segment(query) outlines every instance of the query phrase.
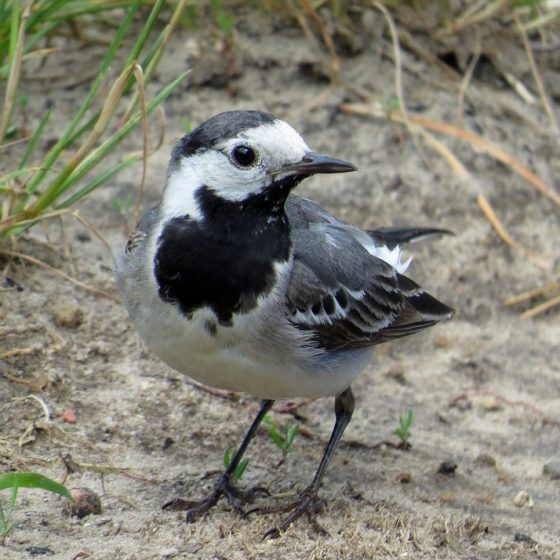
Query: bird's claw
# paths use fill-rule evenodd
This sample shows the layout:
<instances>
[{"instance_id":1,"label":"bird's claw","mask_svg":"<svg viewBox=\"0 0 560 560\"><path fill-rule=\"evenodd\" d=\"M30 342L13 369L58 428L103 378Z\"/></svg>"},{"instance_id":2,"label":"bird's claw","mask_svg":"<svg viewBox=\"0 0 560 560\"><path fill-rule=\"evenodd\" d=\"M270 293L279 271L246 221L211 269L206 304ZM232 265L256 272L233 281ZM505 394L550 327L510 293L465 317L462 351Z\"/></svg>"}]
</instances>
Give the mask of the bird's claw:
<instances>
[{"instance_id":1,"label":"bird's claw","mask_svg":"<svg viewBox=\"0 0 560 560\"><path fill-rule=\"evenodd\" d=\"M317 533L323 536L328 536L328 532L316 521L316 514L323 506L324 500L318 497L316 489L308 488L297 498L284 504L257 507L248 511L247 515L254 513L280 513L291 512L279 524L266 532L262 540L278 538L282 532L289 528L291 524L305 514L313 530Z\"/></svg>"},{"instance_id":2,"label":"bird's claw","mask_svg":"<svg viewBox=\"0 0 560 560\"><path fill-rule=\"evenodd\" d=\"M232 482L230 475L223 473L216 482L210 494L205 498L199 501L176 499L163 505L163 509L182 510L186 510L185 522L192 523L213 507L219 500L223 496L232 507L243 516L246 516L245 504L252 503L259 494L267 496L269 493L267 489L263 487L256 487L245 490L237 488Z\"/></svg>"}]
</instances>

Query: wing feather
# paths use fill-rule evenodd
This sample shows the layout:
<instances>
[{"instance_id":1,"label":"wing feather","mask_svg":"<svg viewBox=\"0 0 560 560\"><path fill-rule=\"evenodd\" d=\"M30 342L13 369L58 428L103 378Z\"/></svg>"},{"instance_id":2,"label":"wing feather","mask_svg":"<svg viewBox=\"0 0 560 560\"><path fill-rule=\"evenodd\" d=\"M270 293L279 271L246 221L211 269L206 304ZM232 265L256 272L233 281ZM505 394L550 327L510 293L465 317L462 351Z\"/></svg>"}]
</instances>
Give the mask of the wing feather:
<instances>
[{"instance_id":1,"label":"wing feather","mask_svg":"<svg viewBox=\"0 0 560 560\"><path fill-rule=\"evenodd\" d=\"M287 212L292 231L294 247L294 264L287 292L287 308L290 321L300 329L311 332L318 346L330 350L367 346L405 336L426 328L451 315L453 310L426 293L420 286L399 272L390 264L371 253L371 237L361 230L341 223L313 202L293 196L288 199Z\"/></svg>"}]
</instances>

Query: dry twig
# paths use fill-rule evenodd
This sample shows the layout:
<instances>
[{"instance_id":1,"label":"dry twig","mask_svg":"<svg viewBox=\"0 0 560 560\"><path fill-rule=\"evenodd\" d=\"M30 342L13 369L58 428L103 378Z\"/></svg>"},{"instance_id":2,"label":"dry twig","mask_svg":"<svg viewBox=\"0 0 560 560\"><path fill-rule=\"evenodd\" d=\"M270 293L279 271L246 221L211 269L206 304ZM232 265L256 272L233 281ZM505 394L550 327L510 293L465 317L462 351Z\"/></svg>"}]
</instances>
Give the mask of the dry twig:
<instances>
[{"instance_id":1,"label":"dry twig","mask_svg":"<svg viewBox=\"0 0 560 560\"><path fill-rule=\"evenodd\" d=\"M543 181L513 156L497 145L477 134L465 129L443 121L435 120L409 113L408 117L411 122L422 127L458 138L467 142L475 149L487 154L508 167L531 184L537 190L560 207L560 195L555 192ZM399 111L392 112L388 115L379 108L366 104L354 103L352 104L342 104L339 109L344 112L375 117L384 117L396 122L405 122Z\"/></svg>"},{"instance_id":2,"label":"dry twig","mask_svg":"<svg viewBox=\"0 0 560 560\"><path fill-rule=\"evenodd\" d=\"M502 240L513 249L523 254L535 264L544 270L551 270L552 267L550 263L544 260L524 246L512 238L508 233L505 228L496 215L488 200L481 193L477 197L477 203L484 214Z\"/></svg>"},{"instance_id":3,"label":"dry twig","mask_svg":"<svg viewBox=\"0 0 560 560\"><path fill-rule=\"evenodd\" d=\"M504 302L507 305L516 305L537 297L542 297L546 295L560 290L560 282L555 282L546 286L526 292L510 298ZM543 313L556 306L560 305L560 294L559 294L525 311L519 316L523 319L531 318Z\"/></svg>"},{"instance_id":4,"label":"dry twig","mask_svg":"<svg viewBox=\"0 0 560 560\"><path fill-rule=\"evenodd\" d=\"M551 124L551 128L555 134L559 134L559 128L554 109L553 109L546 91L545 86L534 58L532 49L525 30L521 24L515 10L514 11L514 18L524 46L532 73L539 92L540 97Z\"/></svg>"},{"instance_id":5,"label":"dry twig","mask_svg":"<svg viewBox=\"0 0 560 560\"><path fill-rule=\"evenodd\" d=\"M55 268L40 260L25 254L18 252L4 249L0 249L0 254L8 257L17 258L24 260L58 275L62 277L77 286L92 293L106 297L115 301L121 301L116 294L91 286L72 277L62 271Z\"/></svg>"}]
</instances>

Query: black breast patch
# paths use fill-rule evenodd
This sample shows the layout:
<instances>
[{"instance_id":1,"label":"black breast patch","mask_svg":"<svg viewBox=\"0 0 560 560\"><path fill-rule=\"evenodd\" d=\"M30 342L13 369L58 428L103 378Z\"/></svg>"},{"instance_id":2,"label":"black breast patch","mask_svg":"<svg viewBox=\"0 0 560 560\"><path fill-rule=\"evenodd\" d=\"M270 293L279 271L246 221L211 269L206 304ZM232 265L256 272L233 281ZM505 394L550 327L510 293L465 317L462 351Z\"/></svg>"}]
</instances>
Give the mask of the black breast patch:
<instances>
[{"instance_id":1,"label":"black breast patch","mask_svg":"<svg viewBox=\"0 0 560 560\"><path fill-rule=\"evenodd\" d=\"M160 235L154 266L161 298L178 306L183 314L188 316L198 309L208 306L216 313L220 325L231 325L233 314L248 312L256 306L258 297L270 292L276 279L273 264L289 260L290 251L289 226L283 210L272 215L269 208L262 207L270 203L263 198L255 196L242 202L227 201L217 196L211 189L204 187L198 191L198 201L205 219L199 222L187 216L173 219L165 227Z\"/></svg>"}]
</instances>

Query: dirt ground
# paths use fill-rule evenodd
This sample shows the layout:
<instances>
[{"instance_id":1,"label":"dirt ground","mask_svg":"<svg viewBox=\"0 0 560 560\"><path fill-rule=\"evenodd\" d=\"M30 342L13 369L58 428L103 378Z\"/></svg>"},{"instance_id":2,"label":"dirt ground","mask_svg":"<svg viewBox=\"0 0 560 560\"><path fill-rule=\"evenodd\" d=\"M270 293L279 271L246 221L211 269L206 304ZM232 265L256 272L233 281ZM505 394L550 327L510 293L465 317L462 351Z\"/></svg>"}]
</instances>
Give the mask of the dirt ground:
<instances>
[{"instance_id":1,"label":"dirt ground","mask_svg":"<svg viewBox=\"0 0 560 560\"><path fill-rule=\"evenodd\" d=\"M395 64L390 36L381 14L372 10L355 16L353 34L336 33L342 81L328 96L328 56L317 50L297 25L278 18L239 13L233 43L228 52L210 24L199 31L178 30L160 69L154 91L189 66L194 71L183 87L166 102L166 143L150 160L144 208L158 201L170 151L186 116L195 125L223 109L252 108L267 110L293 123L313 149L355 162L358 173L310 179L299 190L343 219L365 227L412 224L449 228L456 234L408 248L414 257L409 275L458 312L452 320L411 338L378 347L372 364L354 385L357 409L320 490L327 503L318 519L330 536L317 536L303 519L274 541L261 538L279 519L276 515L242 518L222 502L199 522L187 526L181 513L162 511L161 505L173 496L198 497L209 488L227 447L235 447L258 406L249 396L213 395L162 364L142 345L119 302L81 288L51 272L27 262L2 260L0 303L0 353L23 348L0 362L0 469L34 470L63 481L68 464L80 466L65 479L69 489L89 488L101 497L102 513L78 519L63 514L63 499L38 491L22 491L14 517L20 522L0 551L0 559L54 558L131 559L345 558L482 559L560 558L560 433L559 310L528 321L502 302L508 297L553 281L555 277L500 240L476 204L476 194L484 193L511 234L558 269L559 209L509 168L455 138L437 136L463 163L470 175L460 179L420 136L414 141L404 126L339 111L340 103L363 102L362 90L384 105L394 97ZM535 92L525 52L517 40L484 27L478 31L482 52L500 53L498 67L483 55L466 93L464 126L501 146L550 185L559 184L558 141L539 102L530 105L502 78L506 70ZM301 431L285 463L277 468L281 455L263 429L247 452L251 462L240 484L268 486L273 495L290 495L308 485L334 422L331 399L321 399L300 407ZM111 252L88 230L70 218L38 227L11 248L41 260L91 286L114 294ZM58 118L48 136L55 138L86 91L81 79L103 50L89 45L49 57L46 65L27 68L28 120L34 124L48 100L54 101ZM408 110L424 117L457 123L461 79L402 45L403 88ZM135 219L116 212L114 202L136 192L141 172L138 166L94 194L80 209L115 247L123 242ZM472 32L436 43L410 25L415 41L462 69L475 41ZM560 92L560 58L556 52L537 52L538 65L551 92ZM412 448L406 452L379 442L394 441L399 415L413 409ZM272 416L280 423L296 422L282 401ZM140 146L139 134L115 157ZM443 461L457 465L454 472L439 472ZM63 421L66 411L76 412L75 424ZM153 116L151 124L154 139L160 122ZM560 98L551 97L557 117Z\"/></svg>"}]
</instances>

